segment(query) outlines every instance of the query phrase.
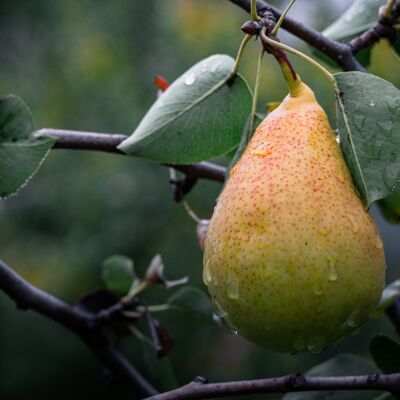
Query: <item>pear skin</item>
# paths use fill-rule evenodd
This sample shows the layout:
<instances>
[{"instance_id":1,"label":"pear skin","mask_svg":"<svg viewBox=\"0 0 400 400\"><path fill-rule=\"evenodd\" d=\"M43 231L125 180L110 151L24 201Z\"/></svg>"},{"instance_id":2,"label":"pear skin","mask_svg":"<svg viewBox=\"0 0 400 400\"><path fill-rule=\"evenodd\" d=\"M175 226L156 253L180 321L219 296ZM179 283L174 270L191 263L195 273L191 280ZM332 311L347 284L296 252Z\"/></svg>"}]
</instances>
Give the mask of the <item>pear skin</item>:
<instances>
[{"instance_id":1,"label":"pear skin","mask_svg":"<svg viewBox=\"0 0 400 400\"><path fill-rule=\"evenodd\" d=\"M275 351L294 353L304 351L319 352L327 346L338 343L361 326L376 308L384 286L385 264L383 246L379 233L356 191L351 176L326 115L309 87L302 83L294 95L288 95L278 108L268 115L257 129L242 156L233 169L213 213L206 240L203 276L218 315L223 318L244 337L262 346Z\"/></svg>"}]
</instances>

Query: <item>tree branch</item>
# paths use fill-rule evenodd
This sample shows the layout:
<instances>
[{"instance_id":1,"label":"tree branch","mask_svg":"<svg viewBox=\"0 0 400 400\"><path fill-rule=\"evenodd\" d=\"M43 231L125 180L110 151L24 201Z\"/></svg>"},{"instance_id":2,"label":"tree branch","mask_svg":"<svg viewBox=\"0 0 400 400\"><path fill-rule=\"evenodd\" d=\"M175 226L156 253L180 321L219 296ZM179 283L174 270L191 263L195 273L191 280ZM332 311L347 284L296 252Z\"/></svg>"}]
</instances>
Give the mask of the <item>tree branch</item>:
<instances>
[{"instance_id":1,"label":"tree branch","mask_svg":"<svg viewBox=\"0 0 400 400\"><path fill-rule=\"evenodd\" d=\"M397 1L392 10L390 17L380 16L376 25L359 36L353 39L348 43L342 43L331 39L323 35L319 32L287 16L282 25L283 28L325 54L338 64L344 71L366 71L355 58L355 54L377 42L383 38L392 38L397 34L393 26L400 15L400 0ZM257 8L259 16L265 16L268 12L277 19L281 16L281 12L262 0L257 0ZM228 0L237 5L249 13L250 11L250 0Z\"/></svg>"},{"instance_id":2,"label":"tree branch","mask_svg":"<svg viewBox=\"0 0 400 400\"><path fill-rule=\"evenodd\" d=\"M361 376L319 377L306 377L300 374L289 375L276 378L209 384L204 378L198 379L178 389L168 392L150 397L147 399L156 400L177 400L213 398L227 396L245 395L263 393L282 393L312 391L343 390L366 390L387 391L396 395L399 393L400 383L400 373L395 374L385 375L372 374Z\"/></svg>"},{"instance_id":3,"label":"tree branch","mask_svg":"<svg viewBox=\"0 0 400 400\"><path fill-rule=\"evenodd\" d=\"M92 351L110 371L115 377L126 383L131 387L133 392L140 390L144 395L149 396L157 394L157 390L150 384L145 379L113 345L102 331L97 321L96 316L72 307L55 297L35 287L29 283L3 262L0 259L0 289L10 298L14 301L19 309L26 310L30 309L58 323L79 336Z\"/></svg>"},{"instance_id":4,"label":"tree branch","mask_svg":"<svg viewBox=\"0 0 400 400\"><path fill-rule=\"evenodd\" d=\"M283 28L325 54L338 64L344 71L364 71L364 69L355 58L349 46L326 37L319 32L287 16L282 24L282 28ZM258 13L262 18L265 14L270 13L277 19L281 16L281 12L267 3L261 0L257 0L257 7ZM250 13L250 0L228 0L237 5L246 11Z\"/></svg>"},{"instance_id":5,"label":"tree branch","mask_svg":"<svg viewBox=\"0 0 400 400\"><path fill-rule=\"evenodd\" d=\"M379 17L378 21L376 25L359 36L351 40L348 44L354 54L367 47L368 47L377 42L382 38L395 38L397 34L394 25L396 21L400 16L400 1L398 0L393 7L389 17L387 17L384 12Z\"/></svg>"},{"instance_id":6,"label":"tree branch","mask_svg":"<svg viewBox=\"0 0 400 400\"><path fill-rule=\"evenodd\" d=\"M116 148L127 136L123 134L100 133L81 131L77 131L48 128L44 128L35 132L34 137L52 136L58 139L53 148L59 149L90 150L106 152L122 155L125 154ZM200 163L176 165L178 164L166 164L166 166L171 167L183 173L189 177L195 179L201 178L220 182L224 182L226 171L225 167L209 162L198 162Z\"/></svg>"}]
</instances>

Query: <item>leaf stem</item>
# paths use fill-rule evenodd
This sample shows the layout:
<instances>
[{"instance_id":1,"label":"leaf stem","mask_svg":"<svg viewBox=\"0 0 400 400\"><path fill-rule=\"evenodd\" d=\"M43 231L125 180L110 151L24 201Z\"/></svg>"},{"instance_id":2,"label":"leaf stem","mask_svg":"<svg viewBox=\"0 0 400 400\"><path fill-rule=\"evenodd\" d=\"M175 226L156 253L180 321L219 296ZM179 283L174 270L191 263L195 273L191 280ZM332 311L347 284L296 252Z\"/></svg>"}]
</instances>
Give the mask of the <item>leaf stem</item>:
<instances>
[{"instance_id":1,"label":"leaf stem","mask_svg":"<svg viewBox=\"0 0 400 400\"><path fill-rule=\"evenodd\" d=\"M336 82L333 76L327 69L310 57L296 49L271 39L263 32L261 30L260 35L262 40L269 45L273 47L281 49L296 55L300 57L315 67L319 69L334 87L336 90Z\"/></svg>"},{"instance_id":2,"label":"leaf stem","mask_svg":"<svg viewBox=\"0 0 400 400\"><path fill-rule=\"evenodd\" d=\"M243 53L248 43L252 36L247 34L247 35L244 36L238 50L234 67L233 68L230 76L232 77L237 74L238 69L243 55Z\"/></svg>"},{"instance_id":3,"label":"leaf stem","mask_svg":"<svg viewBox=\"0 0 400 400\"><path fill-rule=\"evenodd\" d=\"M388 0L388 1L384 9L384 14L382 15L386 18L390 18L393 8L396 2L396 0Z\"/></svg>"},{"instance_id":4,"label":"leaf stem","mask_svg":"<svg viewBox=\"0 0 400 400\"><path fill-rule=\"evenodd\" d=\"M124 296L121 300L121 302L125 303L130 301L132 298L136 296L146 288L149 286L150 282L146 280L144 280L138 283L136 280L132 285L132 286L127 295Z\"/></svg>"},{"instance_id":5,"label":"leaf stem","mask_svg":"<svg viewBox=\"0 0 400 400\"><path fill-rule=\"evenodd\" d=\"M257 21L261 19L258 15L257 12L257 0L251 0L251 18L255 21Z\"/></svg>"},{"instance_id":6,"label":"leaf stem","mask_svg":"<svg viewBox=\"0 0 400 400\"><path fill-rule=\"evenodd\" d=\"M286 17L286 16L291 8L294 4L296 0L291 0L289 4L283 12L280 17L271 33L271 35L275 36L277 33L282 24Z\"/></svg>"},{"instance_id":7,"label":"leaf stem","mask_svg":"<svg viewBox=\"0 0 400 400\"><path fill-rule=\"evenodd\" d=\"M265 51L262 47L258 58L256 76L254 90L251 114L249 126L249 131L250 135L253 133L256 116L258 98L261 74L261 70L262 62Z\"/></svg>"},{"instance_id":8,"label":"leaf stem","mask_svg":"<svg viewBox=\"0 0 400 400\"><path fill-rule=\"evenodd\" d=\"M200 223L201 221L201 220L193 210L187 202L186 200L183 200L182 203L187 213L191 219L197 223Z\"/></svg>"}]
</instances>

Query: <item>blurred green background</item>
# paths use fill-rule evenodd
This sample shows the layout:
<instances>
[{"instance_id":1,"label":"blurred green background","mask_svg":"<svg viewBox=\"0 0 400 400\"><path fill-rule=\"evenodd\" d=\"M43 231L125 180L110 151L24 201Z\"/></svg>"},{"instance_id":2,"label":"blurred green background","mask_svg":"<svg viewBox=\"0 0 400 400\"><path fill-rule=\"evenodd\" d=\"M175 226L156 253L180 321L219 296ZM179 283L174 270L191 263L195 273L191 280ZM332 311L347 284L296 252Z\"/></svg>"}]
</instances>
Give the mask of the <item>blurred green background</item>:
<instances>
[{"instance_id":1,"label":"blurred green background","mask_svg":"<svg viewBox=\"0 0 400 400\"><path fill-rule=\"evenodd\" d=\"M37 126L130 134L155 98L154 77L160 73L171 81L200 59L214 53L226 53L234 56L242 36L239 28L246 18L244 13L226 0L127 0L109 1L1 0L0 5L0 94L19 94L31 108ZM17 196L0 202L0 257L32 283L72 303L88 291L101 287L100 270L102 260L112 254L125 254L134 259L137 271L142 274L154 253L161 253L170 279L189 275L191 285L206 290L201 280L202 254L197 243L194 224L179 205L172 201L167 169L142 160L100 153L54 150L35 178ZM46 399L55 396L61 400L74 396L104 399L112 396L133 399L120 387L109 385L97 360L75 336L52 322L31 312L18 312L7 297L0 293L0 398L5 399ZM314 355L282 355L268 352L210 323L170 313L162 316L162 321L172 332L177 343L169 359L181 385L199 374L206 376L212 381L268 377L307 369L339 352L359 353L367 357L368 340L379 331L391 332L392 328L384 318L368 323L358 336L352 337L339 347ZM290 14L320 30L341 14L350 1L299 1ZM384 221L377 210L372 209L384 238L388 267L388 282L399 277L400 257L400 228ZM329 86L319 72L298 60L293 60L298 72L313 89L331 118L335 115L333 97ZM286 88L272 59L267 56L264 66L260 103L260 111L267 101L279 101L284 97ZM371 71L400 86L399 63L384 44L374 48ZM188 197L199 216L209 218L221 185L202 181ZM132 337L124 340L123 347L136 366L162 390L162 383L158 372L151 368L137 340ZM252 44L241 66L241 72L253 86L258 45ZM157 289L148 292L148 302L159 303L169 294ZM282 33L283 40L307 51L306 46L286 33ZM281 9L287 2L273 1Z\"/></svg>"}]
</instances>

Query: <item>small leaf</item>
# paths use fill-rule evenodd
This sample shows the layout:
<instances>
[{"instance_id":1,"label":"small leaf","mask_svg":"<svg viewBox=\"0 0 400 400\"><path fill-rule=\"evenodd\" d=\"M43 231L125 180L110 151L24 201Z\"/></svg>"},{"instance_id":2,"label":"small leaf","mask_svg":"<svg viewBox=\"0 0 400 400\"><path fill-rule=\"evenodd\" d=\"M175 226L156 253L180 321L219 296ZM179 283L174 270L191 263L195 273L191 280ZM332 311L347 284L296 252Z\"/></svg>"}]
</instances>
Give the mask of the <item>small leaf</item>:
<instances>
[{"instance_id":1,"label":"small leaf","mask_svg":"<svg viewBox=\"0 0 400 400\"><path fill-rule=\"evenodd\" d=\"M7 197L15 193L24 186L37 171L49 152L56 140L50 137L36 138L33 135L34 127L31 114L25 103L17 96L11 95L0 99L0 198Z\"/></svg>"},{"instance_id":2,"label":"small leaf","mask_svg":"<svg viewBox=\"0 0 400 400\"><path fill-rule=\"evenodd\" d=\"M384 198L394 192L400 192L400 136L396 133L400 131L400 91L390 83L374 75L360 72L346 72L334 74L340 93L337 97L337 125L339 132L341 146L355 183L360 194L365 200L368 207L375 201Z\"/></svg>"},{"instance_id":3,"label":"small leaf","mask_svg":"<svg viewBox=\"0 0 400 400\"><path fill-rule=\"evenodd\" d=\"M310 369L305 375L310 377L325 376L338 376L355 375L376 374L380 372L376 367L357 356L346 354L341 354ZM383 392L363 390L364 391L329 391L293 393L286 394L281 400L377 400L378 398Z\"/></svg>"},{"instance_id":4,"label":"small leaf","mask_svg":"<svg viewBox=\"0 0 400 400\"><path fill-rule=\"evenodd\" d=\"M131 136L119 145L119 149L128 154L143 157L157 162L172 163L189 163L209 159L227 153L239 143L242 127L251 109L251 93L244 79L237 75L233 79L229 79L235 61L227 55L214 55L197 63L174 82L157 100L149 110Z\"/></svg>"},{"instance_id":5,"label":"small leaf","mask_svg":"<svg viewBox=\"0 0 400 400\"><path fill-rule=\"evenodd\" d=\"M201 250L205 250L205 242L208 231L210 220L202 219L197 223L196 230L197 237L199 245Z\"/></svg>"},{"instance_id":6,"label":"small leaf","mask_svg":"<svg viewBox=\"0 0 400 400\"><path fill-rule=\"evenodd\" d=\"M102 264L102 278L108 290L121 295L128 293L136 277L134 269L133 261L129 258L125 256L119 255L114 255L104 260Z\"/></svg>"},{"instance_id":7,"label":"small leaf","mask_svg":"<svg viewBox=\"0 0 400 400\"><path fill-rule=\"evenodd\" d=\"M179 307L183 311L192 312L207 318L211 321L213 318L213 314L212 307L210 301L208 297L204 292L199 289L192 287L184 287L174 293L167 301L168 304L173 305Z\"/></svg>"},{"instance_id":8,"label":"small leaf","mask_svg":"<svg viewBox=\"0 0 400 400\"><path fill-rule=\"evenodd\" d=\"M332 39L342 41L346 41L357 35L359 35L376 24L379 16L379 7L386 4L387 0L355 0L347 10L335 21L324 30L322 34Z\"/></svg>"},{"instance_id":9,"label":"small leaf","mask_svg":"<svg viewBox=\"0 0 400 400\"><path fill-rule=\"evenodd\" d=\"M396 341L388 336L382 334L374 337L370 343L370 352L373 358L377 365L384 373L388 374L400 372L400 344Z\"/></svg>"}]
</instances>

